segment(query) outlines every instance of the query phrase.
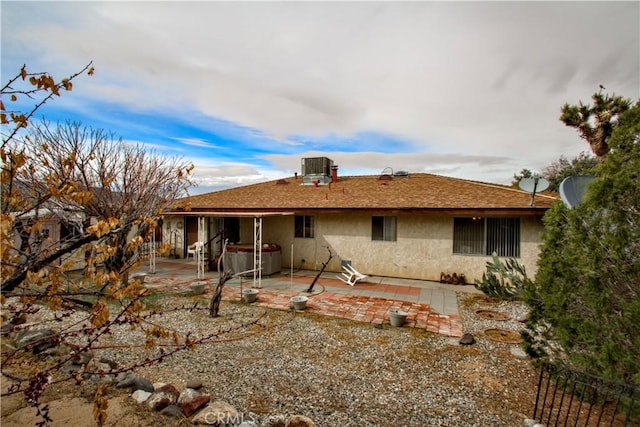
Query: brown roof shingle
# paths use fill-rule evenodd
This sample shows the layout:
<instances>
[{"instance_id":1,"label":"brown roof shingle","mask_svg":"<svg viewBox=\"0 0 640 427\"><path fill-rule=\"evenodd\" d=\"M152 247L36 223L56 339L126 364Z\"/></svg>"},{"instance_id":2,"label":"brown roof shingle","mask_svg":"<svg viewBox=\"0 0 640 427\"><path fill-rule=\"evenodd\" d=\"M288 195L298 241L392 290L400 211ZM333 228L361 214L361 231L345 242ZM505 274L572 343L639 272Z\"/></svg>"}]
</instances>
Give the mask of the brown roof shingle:
<instances>
[{"instance_id":1,"label":"brown roof shingle","mask_svg":"<svg viewBox=\"0 0 640 427\"><path fill-rule=\"evenodd\" d=\"M377 176L345 176L330 184L317 186L311 185L301 185L303 179L299 176L229 189L190 197L183 200L189 203L193 212L212 211L262 212L285 211L303 212L308 211L370 210L379 211L440 211L451 212L478 211L502 213L515 212L525 215L541 215L558 198L556 194L546 192L535 196L535 207L530 207L531 195L521 190L509 186L472 181L423 173L416 173L406 177L395 177L385 180Z\"/></svg>"}]
</instances>

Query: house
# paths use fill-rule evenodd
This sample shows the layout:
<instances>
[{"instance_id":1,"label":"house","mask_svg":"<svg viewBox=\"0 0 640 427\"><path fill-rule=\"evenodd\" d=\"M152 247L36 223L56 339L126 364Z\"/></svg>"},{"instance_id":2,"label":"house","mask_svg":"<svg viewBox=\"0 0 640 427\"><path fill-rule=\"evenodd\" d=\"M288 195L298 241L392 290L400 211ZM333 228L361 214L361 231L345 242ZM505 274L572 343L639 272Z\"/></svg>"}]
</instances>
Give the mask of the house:
<instances>
[{"instance_id":1,"label":"house","mask_svg":"<svg viewBox=\"0 0 640 427\"><path fill-rule=\"evenodd\" d=\"M18 263L24 264L29 256L32 260L48 256L73 242L82 240L87 233L87 228L99 222L95 212L106 211L113 206L120 207L124 204L125 198L122 193L113 192L98 188L91 188L89 197L84 205L68 198L54 196L49 189L39 182L34 185L38 187L37 197L30 194L26 183L16 180L14 192L33 206L40 206L36 209L14 210L10 212L14 220L11 225L10 242L12 249L7 252L8 257L15 257ZM65 270L80 270L85 268L87 259L91 252L86 246L82 246L55 259L52 265L63 266ZM156 252L150 249L160 247L162 234L156 230L155 234L141 245L139 255L145 257ZM127 238L129 242L139 231L138 223L133 223ZM97 242L91 242L92 247ZM92 211L94 215L87 214Z\"/></svg>"},{"instance_id":2,"label":"house","mask_svg":"<svg viewBox=\"0 0 640 427\"><path fill-rule=\"evenodd\" d=\"M531 194L509 186L446 177L425 173L392 172L389 167L377 176L339 176L338 166L326 157L302 159L302 173L287 178L194 196L181 201L190 204L190 210L176 209L166 213L163 232L165 241L173 242L175 257L183 257L187 246L199 240L206 243L210 261L220 252L222 231L236 252L246 251L251 262L243 264L245 268L250 264L265 267L262 248L272 257L274 248L278 248L278 269L306 269L319 270L328 258L328 247L334 255L325 270L339 272L344 263L349 263L363 274L438 281L442 272L464 274L468 283L481 278L492 251L501 256L517 258L531 274L535 273L543 224L540 218L558 198L554 193Z\"/></svg>"}]
</instances>

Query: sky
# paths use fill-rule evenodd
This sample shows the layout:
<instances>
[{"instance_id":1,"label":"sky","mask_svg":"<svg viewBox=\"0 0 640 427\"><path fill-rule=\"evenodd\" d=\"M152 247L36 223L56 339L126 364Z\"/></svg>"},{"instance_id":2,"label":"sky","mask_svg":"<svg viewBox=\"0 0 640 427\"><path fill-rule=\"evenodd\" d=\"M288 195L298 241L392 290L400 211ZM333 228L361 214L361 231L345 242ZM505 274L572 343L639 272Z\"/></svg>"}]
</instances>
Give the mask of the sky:
<instances>
[{"instance_id":1,"label":"sky","mask_svg":"<svg viewBox=\"0 0 640 427\"><path fill-rule=\"evenodd\" d=\"M29 71L46 71L59 79L71 75L92 61L96 74L76 78L73 90L43 107L36 116L54 122L79 121L84 125L107 130L129 142L145 144L154 151L194 162L193 195L300 174L302 158L329 157L339 168L339 175L375 175L387 171L423 172L508 185L523 168L538 172L563 156L571 160L589 146L559 120L561 105L588 102L602 84L607 92L636 100L640 98L640 2L490 2L274 1L121 2L0 1L1 25L1 70L3 86L25 63Z\"/></svg>"}]
</instances>

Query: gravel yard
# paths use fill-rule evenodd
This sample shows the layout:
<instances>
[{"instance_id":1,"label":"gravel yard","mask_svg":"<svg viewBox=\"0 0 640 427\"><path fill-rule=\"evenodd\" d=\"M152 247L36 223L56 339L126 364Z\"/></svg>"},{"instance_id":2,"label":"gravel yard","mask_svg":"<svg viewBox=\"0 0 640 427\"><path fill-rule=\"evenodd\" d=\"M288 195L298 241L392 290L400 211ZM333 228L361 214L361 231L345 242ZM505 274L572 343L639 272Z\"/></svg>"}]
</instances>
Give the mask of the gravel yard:
<instances>
[{"instance_id":1,"label":"gravel yard","mask_svg":"<svg viewBox=\"0 0 640 427\"><path fill-rule=\"evenodd\" d=\"M381 329L368 324L315 315L311 313L273 310L240 303L223 302L217 319L209 318L207 310L166 312L153 318L153 322L181 333L190 332L197 337L259 319L257 324L219 335L217 341L178 353L160 364L141 369L136 373L155 382L172 383L180 389L190 380L200 380L212 401L223 400L263 426L279 416L298 414L309 417L319 426L520 426L531 414L535 397L536 373L530 363L512 352L517 345L489 340L483 332L490 327L517 331L523 324L517 321L526 315L526 309L519 304L489 302L479 295L459 294L459 305L465 331L474 335L477 343L467 346L458 345L458 339L440 336L419 329L390 327L387 323ZM119 418L118 425L175 425L177 420L151 413L147 407L126 401L127 415ZM122 366L147 356L146 349L101 349L96 354L112 360ZM206 306L207 298L168 296L153 302L163 307L193 304L196 298ZM111 343L141 343L135 332L123 327L115 332ZM474 312L481 309L509 314L510 320L503 321L481 318ZM124 390L112 391L112 397L124 394ZM6 421L3 407L3 426Z\"/></svg>"}]
</instances>

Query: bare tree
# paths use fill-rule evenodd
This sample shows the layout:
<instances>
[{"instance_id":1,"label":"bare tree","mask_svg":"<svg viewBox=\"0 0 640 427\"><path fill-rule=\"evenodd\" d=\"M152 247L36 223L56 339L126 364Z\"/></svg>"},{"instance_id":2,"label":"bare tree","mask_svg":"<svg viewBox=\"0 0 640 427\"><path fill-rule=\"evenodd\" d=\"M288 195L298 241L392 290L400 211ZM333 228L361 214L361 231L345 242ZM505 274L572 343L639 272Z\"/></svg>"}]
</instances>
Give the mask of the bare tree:
<instances>
[{"instance_id":1,"label":"bare tree","mask_svg":"<svg viewBox=\"0 0 640 427\"><path fill-rule=\"evenodd\" d=\"M128 281L127 273L143 262L139 248L159 224L163 211L188 194L193 166L179 158L159 154L139 144L130 144L101 129L93 129L74 122L53 125L32 120L34 113L48 101L72 89L72 80L85 72L93 74L91 63L78 73L57 83L48 73L28 73L25 67L1 89L0 118L3 124L0 151L1 182L0 215L0 298L4 307L2 334L14 338L21 332L40 332L33 341L12 347L2 345L0 365L2 375L12 379L11 384L2 395L22 393L27 403L35 407L45 426L50 420L47 407L39 399L50 384L71 381L82 384L83 374L62 369L78 359L85 360L82 367L85 375L111 376L160 362L173 354L216 339L233 329L216 330L199 337L173 331L152 319L160 313L146 310L142 298L148 292L139 280ZM153 353L145 359L105 371L89 367L93 351L101 348L101 340L123 325L144 332L141 344L121 343L124 351L136 346L152 349ZM75 316L82 319L60 327L34 330L30 318L46 304L55 322ZM105 423L107 400L100 385L95 395L94 416L99 426ZM4 107L6 102L12 102L21 98L33 100L33 108L26 112ZM189 307L165 308L162 312L208 310L195 304ZM70 276L69 271L72 264L80 264L80 275ZM39 353L54 347L56 356L38 357ZM238 325L237 330L258 323L258 319ZM220 279L220 291L228 276Z\"/></svg>"},{"instance_id":2,"label":"bare tree","mask_svg":"<svg viewBox=\"0 0 640 427\"><path fill-rule=\"evenodd\" d=\"M9 314L3 323L2 334L22 329L29 316L38 311L38 305L46 304L62 319L78 308L61 309L65 301L84 302L83 310L88 309L84 322L71 329L53 331L31 343L8 351L3 346L1 372L14 382L6 393L23 393L27 402L37 407L45 423L50 420L45 406L40 406L39 399L47 385L53 382L81 380L72 374L62 374L61 367L91 350L115 325L127 324L142 328L147 334L147 342L154 343L154 336L168 335L157 327L144 328L145 316L140 298L146 291L138 281L127 282L126 273L140 263L139 247L154 229L163 210L187 194L192 166L183 160L158 154L136 144L128 144L103 130L87 128L77 123L53 124L33 122L34 113L52 98L73 87L71 81L83 72L94 73L90 64L80 72L58 83L47 73L28 73L25 67L2 88L0 110L2 125L1 165L0 296L3 304L12 296L18 303L7 304ZM62 343L72 348L55 358L34 358L33 354L45 347ZM79 253L83 275L72 281L66 274L71 264L68 258ZM20 97L34 101L32 110L22 112L6 107L5 102L17 101ZM188 337L176 337L173 352L193 347L198 341ZM121 367L120 372L147 365L163 359L168 353L162 350L156 357L128 367ZM98 421L104 422L105 399L96 398ZM67 231L58 235L51 232L52 224ZM30 372L19 371L25 360L29 360ZM117 302L115 311L111 314L109 302Z\"/></svg>"},{"instance_id":3,"label":"bare tree","mask_svg":"<svg viewBox=\"0 0 640 427\"><path fill-rule=\"evenodd\" d=\"M95 270L95 263L105 264L107 274L114 272L121 276L134 266L140 246L154 230L163 211L177 199L187 194L192 166L181 159L157 154L138 144L128 144L102 129L94 129L70 122L53 126L45 122L31 125L29 135L10 145L9 153L19 153L22 159L21 173L14 175L7 184L7 203L2 212L20 222L29 219L30 236L21 235L21 240L36 242L15 253L14 262L3 263L2 294L9 293L24 280L28 272L35 272L90 242L94 242L91 258L87 259L87 268ZM74 231L61 240L44 242L40 232L42 227L32 225L45 221L60 222Z\"/></svg>"}]
</instances>

